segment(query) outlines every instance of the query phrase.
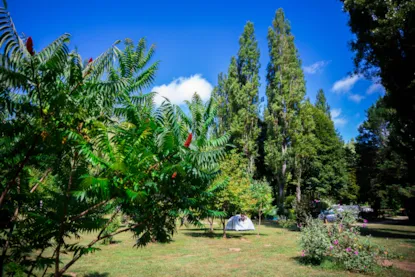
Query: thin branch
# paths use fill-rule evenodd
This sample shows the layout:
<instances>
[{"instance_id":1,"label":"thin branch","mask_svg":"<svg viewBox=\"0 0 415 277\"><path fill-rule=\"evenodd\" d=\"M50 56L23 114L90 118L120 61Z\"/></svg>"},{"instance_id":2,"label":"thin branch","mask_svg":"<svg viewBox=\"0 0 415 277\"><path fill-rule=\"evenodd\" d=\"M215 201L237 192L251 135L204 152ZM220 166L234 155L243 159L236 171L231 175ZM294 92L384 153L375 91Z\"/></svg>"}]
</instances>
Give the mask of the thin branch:
<instances>
[{"instance_id":1,"label":"thin branch","mask_svg":"<svg viewBox=\"0 0 415 277\"><path fill-rule=\"evenodd\" d=\"M41 277L44 277L45 276L47 271L51 266L49 265L47 265ZM56 250L57 249L55 249L51 257L52 260L55 255L56 251Z\"/></svg>"},{"instance_id":2,"label":"thin branch","mask_svg":"<svg viewBox=\"0 0 415 277\"><path fill-rule=\"evenodd\" d=\"M106 200L103 201L91 207L77 215L70 218L71 221L74 221L84 216L91 211L103 205L104 205L114 199L116 198L114 196L113 198Z\"/></svg>"},{"instance_id":3,"label":"thin branch","mask_svg":"<svg viewBox=\"0 0 415 277\"><path fill-rule=\"evenodd\" d=\"M38 182L34 185L30 191L30 193L32 193L38 188L39 184L43 182L44 180L49 174L52 170L52 168L48 168L44 174Z\"/></svg>"},{"instance_id":4,"label":"thin branch","mask_svg":"<svg viewBox=\"0 0 415 277\"><path fill-rule=\"evenodd\" d=\"M67 214L68 210L68 204L70 196L70 192L72 184L73 178L73 173L76 166L76 162L78 157L78 153L76 151L75 153L69 174L69 178L67 188L65 194L64 210L63 211L60 223L59 234L57 241L56 253L55 262L55 277L61 276L59 269L60 257L60 249L63 243L64 243L63 238L64 232L65 234L65 218Z\"/></svg>"},{"instance_id":5,"label":"thin branch","mask_svg":"<svg viewBox=\"0 0 415 277\"><path fill-rule=\"evenodd\" d=\"M9 223L11 224L6 240L3 247L2 253L0 259L0 276L4 275L3 274L3 269L6 259L7 251L9 247L10 241L13 234L14 229L15 225L15 221L17 220L19 213L20 204L18 201L18 204L16 208L15 209L13 216L10 221ZM18 185L17 189L19 194L20 192L20 179L18 178L17 181Z\"/></svg>"},{"instance_id":6,"label":"thin branch","mask_svg":"<svg viewBox=\"0 0 415 277\"><path fill-rule=\"evenodd\" d=\"M24 159L20 164L18 168L14 178L10 181L8 183L6 186L5 190L2 193L0 197L0 207L1 207L5 198L12 186L13 185L15 184L19 176L25 165L28 161L31 155L31 154L35 147L38 139L38 136L36 136L34 141L32 145L28 151Z\"/></svg>"},{"instance_id":7,"label":"thin branch","mask_svg":"<svg viewBox=\"0 0 415 277\"><path fill-rule=\"evenodd\" d=\"M36 258L35 262L32 266L29 272L28 271L28 276L31 276L37 262L43 253L45 249L46 248L42 248L41 252L39 254Z\"/></svg>"},{"instance_id":8,"label":"thin branch","mask_svg":"<svg viewBox=\"0 0 415 277\"><path fill-rule=\"evenodd\" d=\"M122 229L111 234L106 235L102 237L98 237L92 241L87 245L88 248L91 247L99 241L116 235L121 233L129 231L136 228L144 223L138 223L126 228ZM69 268L71 266L84 254L81 253L76 256L69 262L59 271L58 277L62 276ZM102 232L101 230L100 235Z\"/></svg>"},{"instance_id":9,"label":"thin branch","mask_svg":"<svg viewBox=\"0 0 415 277\"><path fill-rule=\"evenodd\" d=\"M102 229L98 235L97 238L100 238L102 234L106 229L109 225L114 219L121 209L121 205L117 207L115 212L114 213Z\"/></svg>"},{"instance_id":10,"label":"thin branch","mask_svg":"<svg viewBox=\"0 0 415 277\"><path fill-rule=\"evenodd\" d=\"M166 157L161 161L160 161L157 163L149 167L149 168L146 172L146 174L150 173L150 171L157 167L161 164L167 160L168 160L174 155L173 153L171 154Z\"/></svg>"}]
</instances>

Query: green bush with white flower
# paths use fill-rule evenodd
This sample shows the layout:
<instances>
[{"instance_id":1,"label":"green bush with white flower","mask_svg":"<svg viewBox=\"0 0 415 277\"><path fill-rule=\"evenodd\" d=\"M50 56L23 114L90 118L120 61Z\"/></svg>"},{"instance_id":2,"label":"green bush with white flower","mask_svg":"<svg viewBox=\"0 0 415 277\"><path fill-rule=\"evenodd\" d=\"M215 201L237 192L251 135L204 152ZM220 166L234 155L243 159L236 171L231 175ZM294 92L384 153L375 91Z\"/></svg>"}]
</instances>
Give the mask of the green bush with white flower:
<instances>
[{"instance_id":1,"label":"green bush with white flower","mask_svg":"<svg viewBox=\"0 0 415 277\"><path fill-rule=\"evenodd\" d=\"M309 218L308 217L306 227L302 228L300 243L302 247L302 256L304 260L318 265L324 261L331 261L348 270L363 272L372 272L377 265L377 261L385 258L387 252L373 244L368 237L362 238L360 235L360 226L355 226L356 220L352 215L344 213L341 218L332 224L325 224L322 220ZM365 228L367 221L364 221L362 227Z\"/></svg>"}]
</instances>

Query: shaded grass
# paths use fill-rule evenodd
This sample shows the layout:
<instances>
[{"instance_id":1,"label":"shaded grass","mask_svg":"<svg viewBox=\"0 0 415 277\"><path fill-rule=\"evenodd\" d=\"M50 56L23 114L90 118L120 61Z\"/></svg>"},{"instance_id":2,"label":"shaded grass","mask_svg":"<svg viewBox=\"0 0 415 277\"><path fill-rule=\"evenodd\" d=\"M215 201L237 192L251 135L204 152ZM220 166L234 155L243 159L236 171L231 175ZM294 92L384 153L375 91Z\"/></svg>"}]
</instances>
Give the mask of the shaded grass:
<instances>
[{"instance_id":1,"label":"shaded grass","mask_svg":"<svg viewBox=\"0 0 415 277\"><path fill-rule=\"evenodd\" d=\"M325 264L318 266L303 265L299 262L300 250L298 243L300 233L280 228L274 223L268 223L261 227L261 236L257 236L257 232L228 232L229 239L223 239L221 229L215 229L214 233L206 232L202 229L182 227L174 237L174 241L169 244L151 244L143 248L133 248L134 242L132 234L124 233L115 237L118 243L109 245L98 245L102 250L84 257L68 270L78 276L99 277L122 276L261 276L363 276L356 273L343 271L332 264ZM415 226L397 226L374 224L369 224L368 233L376 234L380 232L390 234L387 238L382 236L372 238L377 244L387 247L392 252L403 256L405 260L414 261L415 257L414 246ZM387 269L375 275L386 276L414 276L409 272L401 271L397 269ZM85 241L92 240L95 234L87 234L81 240ZM409 237L392 237L396 233L405 234ZM230 251L229 248L240 248L239 252Z\"/></svg>"}]
</instances>

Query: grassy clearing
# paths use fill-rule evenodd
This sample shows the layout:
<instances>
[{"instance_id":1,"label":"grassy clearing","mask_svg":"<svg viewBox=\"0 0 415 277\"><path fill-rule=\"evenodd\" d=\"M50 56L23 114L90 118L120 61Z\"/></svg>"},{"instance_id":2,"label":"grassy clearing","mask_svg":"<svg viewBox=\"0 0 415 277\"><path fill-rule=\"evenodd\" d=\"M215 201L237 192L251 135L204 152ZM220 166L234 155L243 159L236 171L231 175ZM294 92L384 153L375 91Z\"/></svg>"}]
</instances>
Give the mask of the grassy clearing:
<instances>
[{"instance_id":1,"label":"grassy clearing","mask_svg":"<svg viewBox=\"0 0 415 277\"><path fill-rule=\"evenodd\" d=\"M207 234L204 229L190 228L181 228L174 237L174 241L169 244L151 244L144 248L133 248L134 240L130 234L121 234L115 237L116 243L111 245L99 245L102 250L84 257L68 270L78 276L100 277L112 276L253 276L363 276L358 274L333 269L331 265L313 266L301 265L298 261L301 250L298 245L299 232L290 231L279 228L273 223L266 223L266 226L261 226L261 234L259 238L255 232L229 232L230 239L221 239L221 230L216 229L214 234ZM415 262L415 226L409 226L370 224L367 231L374 236L374 241L380 245L388 247L390 252L403 256L403 260ZM392 268L375 275L388 276L414 276L413 272L402 271L396 268ZM93 240L93 234L83 236L83 241ZM240 248L240 252L230 251L229 248Z\"/></svg>"}]
</instances>

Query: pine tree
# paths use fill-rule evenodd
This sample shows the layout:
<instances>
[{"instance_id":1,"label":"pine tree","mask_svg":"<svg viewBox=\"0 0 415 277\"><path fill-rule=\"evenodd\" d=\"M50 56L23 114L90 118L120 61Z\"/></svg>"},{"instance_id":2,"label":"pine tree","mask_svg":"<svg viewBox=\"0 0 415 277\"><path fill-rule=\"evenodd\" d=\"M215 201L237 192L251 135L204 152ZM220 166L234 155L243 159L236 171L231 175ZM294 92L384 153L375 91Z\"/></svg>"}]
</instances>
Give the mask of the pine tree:
<instances>
[{"instance_id":1,"label":"pine tree","mask_svg":"<svg viewBox=\"0 0 415 277\"><path fill-rule=\"evenodd\" d=\"M324 92L322 89L319 89L318 94L317 92L315 107L319 109L325 113L329 118L331 118L330 111L330 107L327 102Z\"/></svg>"},{"instance_id":2,"label":"pine tree","mask_svg":"<svg viewBox=\"0 0 415 277\"><path fill-rule=\"evenodd\" d=\"M247 165L248 174L253 175L255 168L255 159L258 155L258 149L256 141L259 135L260 131L258 124L258 110L259 66L260 68L259 59L260 54L257 41L255 37L253 23L248 22L245 26L239 41L240 48L236 57L232 57L227 76L219 75L219 83L214 94L219 104L218 119L218 130L220 134L230 129L232 136L232 141L245 156L248 160Z\"/></svg>"},{"instance_id":3,"label":"pine tree","mask_svg":"<svg viewBox=\"0 0 415 277\"><path fill-rule=\"evenodd\" d=\"M287 181L287 169L292 146L293 137L299 125L300 117L299 118L300 106L305 94L305 83L298 52L294 44L294 38L291 32L290 24L285 18L283 10L279 9L276 13L273 23L273 27L270 27L268 31L268 41L270 61L267 68L267 82L266 93L268 101L268 105L265 114L265 120L267 124L267 139L265 143L265 150L266 154L265 161L271 172L273 172L272 181L277 183L279 196L278 201L281 206L283 203L285 186Z\"/></svg>"}]
</instances>

